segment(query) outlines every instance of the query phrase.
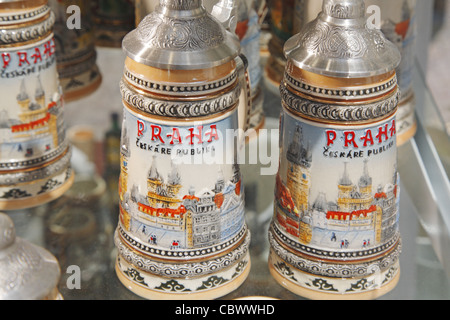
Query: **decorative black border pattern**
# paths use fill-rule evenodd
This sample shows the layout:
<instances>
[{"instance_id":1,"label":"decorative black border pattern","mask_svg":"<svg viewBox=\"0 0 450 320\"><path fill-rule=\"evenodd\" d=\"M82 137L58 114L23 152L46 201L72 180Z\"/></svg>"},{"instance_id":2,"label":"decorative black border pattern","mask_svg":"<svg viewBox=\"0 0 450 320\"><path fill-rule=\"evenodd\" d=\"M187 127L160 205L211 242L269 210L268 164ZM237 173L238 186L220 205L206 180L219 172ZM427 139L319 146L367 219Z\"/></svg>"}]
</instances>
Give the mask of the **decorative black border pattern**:
<instances>
[{"instance_id":1,"label":"decorative black border pattern","mask_svg":"<svg viewBox=\"0 0 450 320\"><path fill-rule=\"evenodd\" d=\"M153 256L158 258L175 260L177 259L185 261L189 259L197 259L200 257L204 258L205 256L212 255L216 255L221 253L232 247L240 241L245 236L248 231L248 227L245 225L238 234L231 239L224 243L205 248L201 248L190 250L181 250L176 252L174 251L151 247L134 239L126 233L124 229L119 225L118 229L118 233L121 237L124 242L130 247L149 256Z\"/></svg>"},{"instance_id":2,"label":"decorative black border pattern","mask_svg":"<svg viewBox=\"0 0 450 320\"><path fill-rule=\"evenodd\" d=\"M13 170L26 169L32 167L38 166L46 162L53 160L67 150L69 144L66 140L56 149L52 152L45 155L41 157L25 161L11 162L0 163L0 170L4 169L5 170Z\"/></svg>"},{"instance_id":3,"label":"decorative black border pattern","mask_svg":"<svg viewBox=\"0 0 450 320\"><path fill-rule=\"evenodd\" d=\"M244 273L250 263L249 257L245 256L233 266L234 273L230 276L210 275L204 280L197 281L193 278L183 278L173 279L165 277L158 277L158 279L148 279L149 275L128 265L126 261L123 261L119 255L117 262L121 273L126 276L127 279L139 285L152 291L157 291L162 293L166 293L183 295L192 293L194 294L207 292L213 289L218 288L232 281ZM122 267L122 263L127 265Z\"/></svg>"},{"instance_id":4,"label":"decorative black border pattern","mask_svg":"<svg viewBox=\"0 0 450 320\"><path fill-rule=\"evenodd\" d=\"M373 260L362 262L352 262L343 256L340 261L332 262L326 262L322 260L315 261L301 257L287 250L280 245L270 230L269 235L269 240L272 251L282 260L288 264L301 271L311 274L328 277L329 278L338 278L347 279L351 278L369 276L381 271L387 270L393 266L399 259L402 248L401 240L400 239L393 251L388 254Z\"/></svg>"},{"instance_id":5,"label":"decorative black border pattern","mask_svg":"<svg viewBox=\"0 0 450 320\"><path fill-rule=\"evenodd\" d=\"M241 86L236 82L236 86L229 91L219 96L207 100L193 101L176 101L160 100L139 94L127 85L125 81L122 80L120 84L120 88L123 100L130 106L148 114L158 116L174 118L195 118L214 115L225 111L234 107L239 101Z\"/></svg>"},{"instance_id":6,"label":"decorative black border pattern","mask_svg":"<svg viewBox=\"0 0 450 320\"><path fill-rule=\"evenodd\" d=\"M325 121L346 123L367 122L373 122L380 120L393 113L397 108L400 98L400 93L398 89L391 95L385 99L372 104L350 105L337 105L327 104L310 100L296 95L289 90L283 83L280 87L280 91L283 103L286 108L309 118Z\"/></svg>"},{"instance_id":7,"label":"decorative black border pattern","mask_svg":"<svg viewBox=\"0 0 450 320\"><path fill-rule=\"evenodd\" d=\"M71 153L70 149L67 149L66 154L60 159L54 163L51 164L33 171L21 171L13 173L0 174L0 186L8 186L20 184L24 183L28 183L39 180L45 179L58 173L66 169L70 165L71 157Z\"/></svg>"},{"instance_id":8,"label":"decorative black border pattern","mask_svg":"<svg viewBox=\"0 0 450 320\"><path fill-rule=\"evenodd\" d=\"M14 14L4 15L0 15L0 23L10 24L14 24L18 22L23 23L33 19L35 19L45 15L46 14L50 11L50 7L47 5L45 5L35 10L26 12L19 13L15 12Z\"/></svg>"},{"instance_id":9,"label":"decorative black border pattern","mask_svg":"<svg viewBox=\"0 0 450 320\"><path fill-rule=\"evenodd\" d=\"M0 200L4 200L7 202L11 200L17 200L30 198L43 195L56 190L64 185L71 178L73 171L69 162L69 166L65 168L61 173L59 172L55 175L47 180L45 180L41 183L36 185L33 184L23 187L23 191L21 188L13 186L13 187L8 189L7 185L7 191L0 195ZM40 191L34 190L36 186L40 187ZM60 178L64 175L63 179Z\"/></svg>"},{"instance_id":10,"label":"decorative black border pattern","mask_svg":"<svg viewBox=\"0 0 450 320\"><path fill-rule=\"evenodd\" d=\"M300 92L310 95L316 96L324 98L344 100L354 100L367 99L379 96L386 94L394 89L397 84L397 77L395 76L390 80L376 86L370 86L363 88L331 89L316 87L293 78L293 77L286 72L284 79L285 83L289 86Z\"/></svg>"},{"instance_id":11,"label":"decorative black border pattern","mask_svg":"<svg viewBox=\"0 0 450 320\"><path fill-rule=\"evenodd\" d=\"M19 43L26 42L41 38L43 36L51 32L52 32L54 24L56 20L54 13L50 11L48 18L38 23L28 26L20 28L12 29L3 29L0 35L0 45L9 45Z\"/></svg>"},{"instance_id":12,"label":"decorative black border pattern","mask_svg":"<svg viewBox=\"0 0 450 320\"><path fill-rule=\"evenodd\" d=\"M242 259L248 253L251 237L249 231L247 233L243 242L239 247L225 255L220 256L206 261L196 262L191 262L181 261L178 263L168 263L150 259L137 253L122 242L121 238L117 231L114 238L115 243L119 251L119 255L130 264L143 271L158 276L177 278L196 277L210 274L227 268L231 266L236 262Z\"/></svg>"},{"instance_id":13,"label":"decorative black border pattern","mask_svg":"<svg viewBox=\"0 0 450 320\"><path fill-rule=\"evenodd\" d=\"M182 84L184 85L165 83L156 83L145 80L140 78L134 74L125 67L124 76L126 80L137 87L153 92L160 94L179 95L202 95L220 91L225 89L230 86L236 81L237 77L237 73L236 71L225 77L221 79L215 81L202 84Z\"/></svg>"}]
</instances>

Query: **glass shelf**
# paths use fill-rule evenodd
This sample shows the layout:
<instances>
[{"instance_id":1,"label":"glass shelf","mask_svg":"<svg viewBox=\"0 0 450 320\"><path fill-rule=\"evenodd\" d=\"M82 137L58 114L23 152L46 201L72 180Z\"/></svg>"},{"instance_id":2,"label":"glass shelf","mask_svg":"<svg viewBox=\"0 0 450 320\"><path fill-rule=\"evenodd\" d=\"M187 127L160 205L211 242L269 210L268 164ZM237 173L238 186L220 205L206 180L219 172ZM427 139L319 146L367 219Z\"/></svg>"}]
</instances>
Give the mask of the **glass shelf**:
<instances>
[{"instance_id":1,"label":"glass shelf","mask_svg":"<svg viewBox=\"0 0 450 320\"><path fill-rule=\"evenodd\" d=\"M116 251L112 241L118 218L116 188L119 173L105 174L102 153L103 139L110 126L110 114L114 112L121 114L122 107L118 84L122 75L124 56L120 49L98 49L98 63L103 75L102 87L90 96L66 105L66 120L70 128L80 125L91 126L98 141L95 164L86 162L78 149L74 150L73 162L78 172L76 184L66 195L51 203L28 210L7 212L16 224L17 235L51 251L59 260L62 273L59 289L66 300L142 300L120 284L115 274L114 267ZM450 247L449 237L450 225L450 192L448 175L450 164L450 141L441 117L429 91L424 83L422 73L416 72L415 89L417 99L418 131L416 137L399 149L399 169L402 180L400 227L403 240L403 251L401 257L401 277L398 286L381 299L394 300L425 299L450 299L450 251L444 249ZM251 296L262 296L286 300L297 300L302 299L281 287L271 278L267 264L268 250L267 229L272 216L275 176L261 176L260 171L265 165L244 165L246 196L246 218L252 234L251 252L252 256L252 267L249 279L237 290L221 299L228 300ZM264 86L265 99L264 106L267 118L265 127L270 130L278 130L278 120L281 104L277 88L267 82ZM78 266L81 272L80 289L72 288L71 273L67 273L68 266ZM95 168L96 175L88 168ZM250 140L248 148L255 142Z\"/></svg>"}]
</instances>

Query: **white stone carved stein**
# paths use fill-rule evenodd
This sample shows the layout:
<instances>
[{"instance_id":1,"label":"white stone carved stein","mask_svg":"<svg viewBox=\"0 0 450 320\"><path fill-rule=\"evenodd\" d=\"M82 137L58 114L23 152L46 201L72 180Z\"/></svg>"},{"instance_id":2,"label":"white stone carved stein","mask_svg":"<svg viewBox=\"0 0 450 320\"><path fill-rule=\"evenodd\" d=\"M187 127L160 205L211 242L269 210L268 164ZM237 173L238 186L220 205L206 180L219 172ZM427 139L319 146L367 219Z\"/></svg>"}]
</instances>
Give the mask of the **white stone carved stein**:
<instances>
[{"instance_id":1,"label":"white stone carved stein","mask_svg":"<svg viewBox=\"0 0 450 320\"><path fill-rule=\"evenodd\" d=\"M287 64L283 82L280 87L283 107L280 124L280 165L277 177L274 215L269 234L271 249L269 264L271 273L279 283L296 294L313 299L374 299L393 289L398 282L400 269L399 260L401 241L399 230L399 182L397 170L396 117L399 95L395 69L401 60L399 51L380 31L366 27L365 5L363 0L324 0L321 14L298 34L286 42L285 49Z\"/></svg>"},{"instance_id":2,"label":"white stone carved stein","mask_svg":"<svg viewBox=\"0 0 450 320\"><path fill-rule=\"evenodd\" d=\"M114 239L119 252L116 265L117 275L124 285L136 294L149 299L214 299L235 290L246 279L250 266L249 249L250 235L244 219L244 190L237 155L249 123L251 105L245 61L239 56L239 40L203 8L201 0L185 1L161 0L155 11L145 17L136 29L124 38L123 47L127 55L123 79L120 85L123 97L124 113L121 149L120 204L120 220Z\"/></svg>"},{"instance_id":3,"label":"white stone carved stein","mask_svg":"<svg viewBox=\"0 0 450 320\"><path fill-rule=\"evenodd\" d=\"M0 108L0 210L11 210L36 206L59 197L71 186L73 175L70 165L70 149L65 138L65 128L63 114L63 98L59 83L56 63L55 46L52 29L56 18L45 1L18 1L0 1L0 27L2 31L0 37L0 87L3 93L2 104Z\"/></svg>"},{"instance_id":4,"label":"white stone carved stein","mask_svg":"<svg viewBox=\"0 0 450 320\"><path fill-rule=\"evenodd\" d=\"M61 272L59 264L56 258L48 251L31 243L24 239L16 237L16 230L13 222L9 216L0 212L0 300L64 300L58 289Z\"/></svg>"}]
</instances>

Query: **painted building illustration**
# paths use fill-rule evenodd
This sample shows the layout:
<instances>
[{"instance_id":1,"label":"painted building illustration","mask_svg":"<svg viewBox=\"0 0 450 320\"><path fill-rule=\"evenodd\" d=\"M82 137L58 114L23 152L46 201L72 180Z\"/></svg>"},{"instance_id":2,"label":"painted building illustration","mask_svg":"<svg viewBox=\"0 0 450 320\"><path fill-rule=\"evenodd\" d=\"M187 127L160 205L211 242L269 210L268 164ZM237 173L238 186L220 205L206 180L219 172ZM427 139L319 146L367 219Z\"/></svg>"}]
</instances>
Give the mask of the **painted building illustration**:
<instances>
[{"instance_id":1,"label":"painted building illustration","mask_svg":"<svg viewBox=\"0 0 450 320\"><path fill-rule=\"evenodd\" d=\"M53 150L61 144L65 135L64 130L63 117L61 116L62 110L60 106L60 101L47 97L42 85L40 77L35 77L35 90L34 95L30 96L25 80L22 80L16 99L18 107L18 117L15 118L9 115L7 110L1 110L0 129L0 142L5 149L1 150L0 153L8 153L9 156L16 156L31 157L37 154L43 154L48 151Z\"/></svg>"},{"instance_id":2,"label":"painted building illustration","mask_svg":"<svg viewBox=\"0 0 450 320\"><path fill-rule=\"evenodd\" d=\"M337 196L336 201L328 201L326 192L320 192L314 201L310 200L311 184L310 171L313 165L313 161L309 148L305 146L301 132L301 129L297 128L287 151L287 161L286 184L279 175L277 176L276 187L275 221L283 231L303 244L326 244L332 247L347 248L351 246L358 248L379 244L392 238L397 231L398 226L397 203L397 172L395 168L392 182L384 186L373 187L373 180L369 171L369 160L365 159L359 179L355 182L351 180L349 173L349 163L344 162L340 179L336 182Z\"/></svg>"},{"instance_id":3,"label":"painted building illustration","mask_svg":"<svg viewBox=\"0 0 450 320\"><path fill-rule=\"evenodd\" d=\"M291 190L296 190L296 192L293 196L296 207L302 212L307 212L309 200L309 191L311 182L310 179L310 170L312 163L312 157L310 147L304 147L302 142L303 136L301 127L298 126L294 134L293 140L287 151L287 158L289 165L287 175L287 187Z\"/></svg>"},{"instance_id":4,"label":"painted building illustration","mask_svg":"<svg viewBox=\"0 0 450 320\"><path fill-rule=\"evenodd\" d=\"M411 20L413 17L413 11L409 5L408 0L404 0L402 6L402 14L401 21L396 23L390 19L384 20L382 24L382 30L390 40L396 44L400 49L402 46L402 44L405 39L410 36L411 29L410 28L411 24Z\"/></svg>"},{"instance_id":5,"label":"painted building illustration","mask_svg":"<svg viewBox=\"0 0 450 320\"><path fill-rule=\"evenodd\" d=\"M122 131L121 143L120 156L120 170L121 168L119 179L119 186L118 188L120 201L124 201L125 194L127 194L128 190L128 163L130 155L129 144L129 138L127 133L127 129L125 126Z\"/></svg>"},{"instance_id":6,"label":"painted building illustration","mask_svg":"<svg viewBox=\"0 0 450 320\"><path fill-rule=\"evenodd\" d=\"M126 230L140 235L143 240L155 246L170 248L170 250L208 247L226 241L239 232L244 224L244 203L241 191L241 180L239 166L233 166L234 173L231 179L226 180L220 170L215 185L202 190L196 190L191 186L186 194L182 194L183 183L179 168L172 163L170 173L163 176L158 169L158 159L154 156L147 177L147 192L145 197L136 185L129 188L128 183L128 167L129 151L124 143L122 149L122 157L121 164L122 168L119 186L119 191L121 202L120 220Z\"/></svg>"}]
</instances>

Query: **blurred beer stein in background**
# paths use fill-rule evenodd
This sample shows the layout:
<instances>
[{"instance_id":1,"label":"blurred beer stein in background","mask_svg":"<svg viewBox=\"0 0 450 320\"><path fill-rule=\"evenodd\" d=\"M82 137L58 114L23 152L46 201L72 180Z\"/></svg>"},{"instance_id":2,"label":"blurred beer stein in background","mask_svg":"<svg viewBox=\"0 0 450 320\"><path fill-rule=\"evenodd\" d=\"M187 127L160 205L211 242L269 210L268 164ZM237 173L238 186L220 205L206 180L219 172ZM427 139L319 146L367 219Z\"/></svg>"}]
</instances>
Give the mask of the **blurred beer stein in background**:
<instances>
[{"instance_id":1,"label":"blurred beer stein in background","mask_svg":"<svg viewBox=\"0 0 450 320\"><path fill-rule=\"evenodd\" d=\"M93 29L92 14L90 8L90 2L87 0L49 0L49 3L56 17L54 30L58 71L66 102L84 97L95 91L100 86L102 79L99 68L96 63L97 54L95 48L95 41ZM77 11L71 10L71 6L75 6L79 12L79 25L68 25L68 21Z\"/></svg>"},{"instance_id":2,"label":"blurred beer stein in background","mask_svg":"<svg viewBox=\"0 0 450 320\"><path fill-rule=\"evenodd\" d=\"M93 12L94 32L97 46L116 48L120 48L124 36L134 28L135 24L135 5L134 0L93 0L91 4Z\"/></svg>"},{"instance_id":3,"label":"blurred beer stein in background","mask_svg":"<svg viewBox=\"0 0 450 320\"><path fill-rule=\"evenodd\" d=\"M73 181L73 174L70 163L71 153L65 134L63 93L58 78L55 41L53 35L54 15L46 1L18 1L0 2L0 23L2 30L0 37L0 52L2 71L0 82L3 93L3 102L0 108L0 210L10 210L33 207L57 198L70 188Z\"/></svg>"}]
</instances>

